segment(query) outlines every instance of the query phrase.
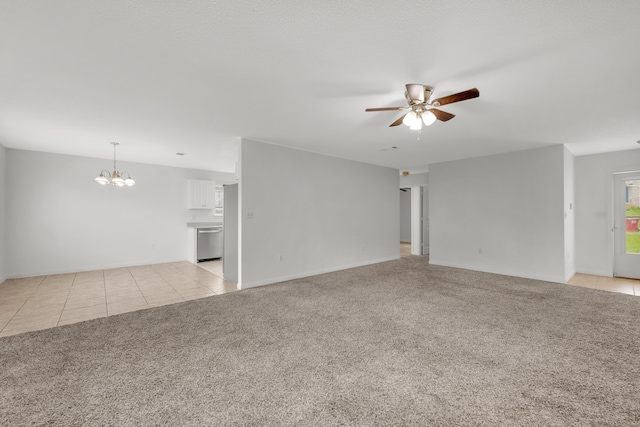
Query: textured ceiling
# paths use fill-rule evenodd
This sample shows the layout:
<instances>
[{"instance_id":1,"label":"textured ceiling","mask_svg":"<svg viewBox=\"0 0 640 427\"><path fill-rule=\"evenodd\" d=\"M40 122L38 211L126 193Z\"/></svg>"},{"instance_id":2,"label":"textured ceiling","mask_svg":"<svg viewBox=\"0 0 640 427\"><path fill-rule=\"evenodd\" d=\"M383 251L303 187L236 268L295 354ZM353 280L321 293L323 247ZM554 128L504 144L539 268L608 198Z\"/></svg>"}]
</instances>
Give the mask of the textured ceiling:
<instances>
[{"instance_id":1,"label":"textured ceiling","mask_svg":"<svg viewBox=\"0 0 640 427\"><path fill-rule=\"evenodd\" d=\"M637 148L640 137L640 1L628 1L398 1L392 0L299 2L267 0L206 1L6 0L0 2L0 142L7 147L106 158L112 156L110 141L121 142L117 156L123 160L233 172L236 142L243 137L411 171L425 171L430 163L564 143L575 155ZM419 133L404 126L388 127L400 114L396 112L365 113L365 107L403 106L406 82L433 85L436 98L477 86L480 98L441 108L458 116L447 123L438 122Z\"/></svg>"}]
</instances>

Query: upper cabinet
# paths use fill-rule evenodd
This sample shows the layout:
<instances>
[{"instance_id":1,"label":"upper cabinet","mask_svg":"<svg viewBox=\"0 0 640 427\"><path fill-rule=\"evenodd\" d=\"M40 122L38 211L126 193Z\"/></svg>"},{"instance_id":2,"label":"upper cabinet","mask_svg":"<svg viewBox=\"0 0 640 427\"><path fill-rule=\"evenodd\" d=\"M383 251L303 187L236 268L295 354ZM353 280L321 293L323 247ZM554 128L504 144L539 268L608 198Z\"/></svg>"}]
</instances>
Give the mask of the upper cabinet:
<instances>
[{"instance_id":1,"label":"upper cabinet","mask_svg":"<svg viewBox=\"0 0 640 427\"><path fill-rule=\"evenodd\" d=\"M211 181L193 180L189 180L188 183L189 188L188 209L216 209L216 193L217 187L215 182Z\"/></svg>"}]
</instances>

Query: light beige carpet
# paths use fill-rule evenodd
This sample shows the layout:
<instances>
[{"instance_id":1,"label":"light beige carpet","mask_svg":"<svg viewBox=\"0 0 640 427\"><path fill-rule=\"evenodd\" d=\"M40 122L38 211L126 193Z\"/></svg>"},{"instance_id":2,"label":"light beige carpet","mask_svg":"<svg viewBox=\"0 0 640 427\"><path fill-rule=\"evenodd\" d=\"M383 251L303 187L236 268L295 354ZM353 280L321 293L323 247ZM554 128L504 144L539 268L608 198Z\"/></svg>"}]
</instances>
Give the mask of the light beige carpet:
<instances>
[{"instance_id":1,"label":"light beige carpet","mask_svg":"<svg viewBox=\"0 0 640 427\"><path fill-rule=\"evenodd\" d=\"M413 257L259 288L0 339L0 425L460 425L640 425L640 299L626 295L517 278L427 265L424 257Z\"/></svg>"}]
</instances>

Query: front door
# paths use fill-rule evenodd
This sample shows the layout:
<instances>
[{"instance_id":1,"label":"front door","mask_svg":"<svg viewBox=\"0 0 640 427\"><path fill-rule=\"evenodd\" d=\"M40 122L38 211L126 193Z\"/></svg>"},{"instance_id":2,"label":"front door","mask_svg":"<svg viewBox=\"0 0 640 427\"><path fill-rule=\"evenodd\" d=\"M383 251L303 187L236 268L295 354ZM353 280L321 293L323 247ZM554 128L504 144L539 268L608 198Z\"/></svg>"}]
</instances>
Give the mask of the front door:
<instances>
[{"instance_id":1,"label":"front door","mask_svg":"<svg viewBox=\"0 0 640 427\"><path fill-rule=\"evenodd\" d=\"M614 175L614 276L640 279L640 172L620 173Z\"/></svg>"}]
</instances>

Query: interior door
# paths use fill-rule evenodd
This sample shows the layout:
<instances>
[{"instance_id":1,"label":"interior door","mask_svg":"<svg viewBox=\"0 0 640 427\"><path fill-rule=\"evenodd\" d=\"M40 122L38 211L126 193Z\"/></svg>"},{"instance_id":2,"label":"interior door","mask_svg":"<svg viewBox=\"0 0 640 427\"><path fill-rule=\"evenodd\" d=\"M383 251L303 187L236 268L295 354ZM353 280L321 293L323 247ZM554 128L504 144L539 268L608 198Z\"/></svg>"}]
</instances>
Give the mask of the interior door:
<instances>
[{"instance_id":1,"label":"interior door","mask_svg":"<svg viewBox=\"0 0 640 427\"><path fill-rule=\"evenodd\" d=\"M614 276L640 279L640 171L631 173L620 173L614 175Z\"/></svg>"}]
</instances>

